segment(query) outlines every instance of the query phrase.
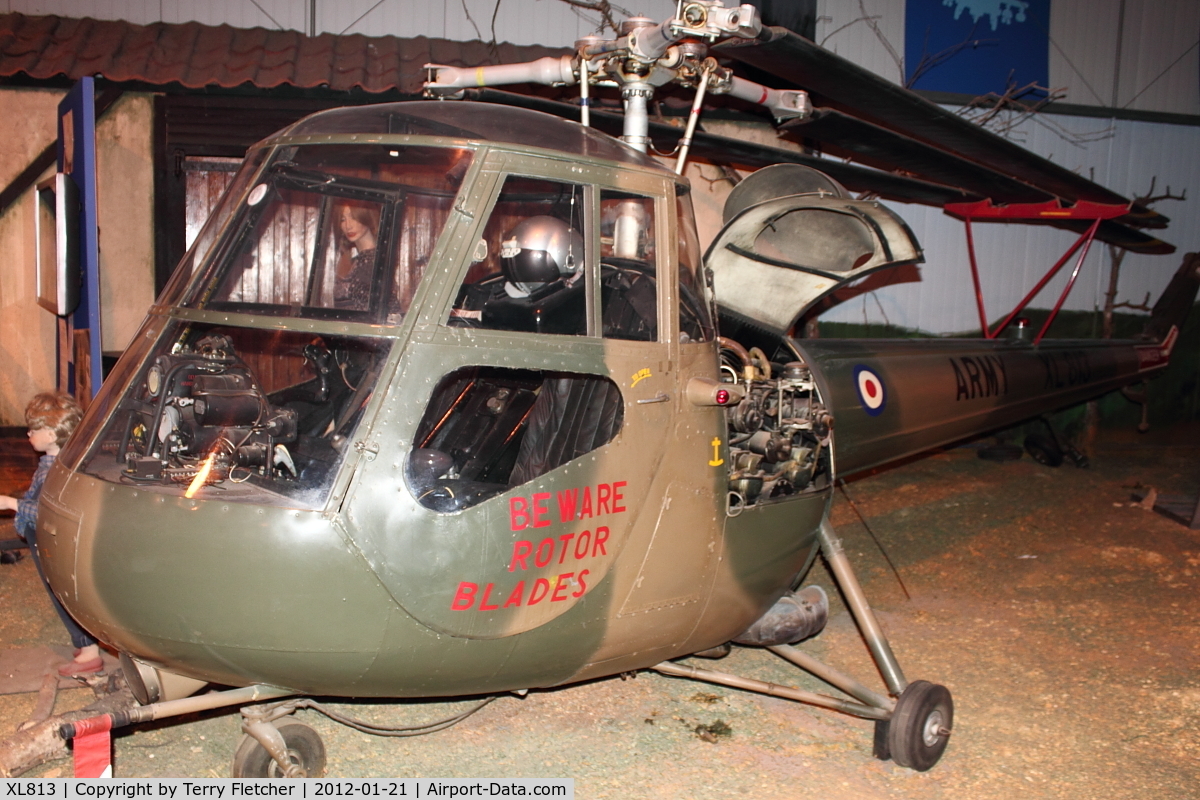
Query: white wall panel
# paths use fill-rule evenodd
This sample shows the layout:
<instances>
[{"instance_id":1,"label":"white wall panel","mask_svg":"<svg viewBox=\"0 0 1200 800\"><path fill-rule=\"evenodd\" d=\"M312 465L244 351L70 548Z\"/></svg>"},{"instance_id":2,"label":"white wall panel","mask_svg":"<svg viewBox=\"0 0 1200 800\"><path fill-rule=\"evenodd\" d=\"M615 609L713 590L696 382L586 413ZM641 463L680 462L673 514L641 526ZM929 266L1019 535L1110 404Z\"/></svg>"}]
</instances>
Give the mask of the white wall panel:
<instances>
[{"instance_id":1,"label":"white wall panel","mask_svg":"<svg viewBox=\"0 0 1200 800\"><path fill-rule=\"evenodd\" d=\"M160 0L92 0L92 2L80 2L80 0L9 0L3 4L6 11L23 13L29 15L54 15L68 17L81 17L88 16L100 19L122 19L139 24L157 21L160 13Z\"/></svg>"},{"instance_id":2,"label":"white wall panel","mask_svg":"<svg viewBox=\"0 0 1200 800\"><path fill-rule=\"evenodd\" d=\"M145 0L6 0L0 3L1 10L26 14L125 20L137 24L198 22L209 25L227 24L243 28L260 27L310 32L311 0ZM440 37L458 40L491 39L493 34L492 16L497 0L447 0L443 2L415 2L407 0L316 0L317 33ZM602 22L598 14L573 7L560 0L502 0L494 29L496 41L527 45L568 46L577 39L596 31ZM670 0L644 0L634 11L660 20L672 14L676 4Z\"/></svg>"},{"instance_id":3,"label":"white wall panel","mask_svg":"<svg viewBox=\"0 0 1200 800\"><path fill-rule=\"evenodd\" d=\"M818 17L816 29L816 41L828 49L894 82L903 83L903 70L884 43L884 39L902 60L904 52L904 38L905 0L818 0Z\"/></svg>"},{"instance_id":4,"label":"white wall panel","mask_svg":"<svg viewBox=\"0 0 1200 800\"><path fill-rule=\"evenodd\" d=\"M493 12L497 6L495 0L470 0L440 3L414 3L403 0L387 0L377 5L377 0L340 0L336 3L318 0L318 26L321 30L336 33L388 34L404 37L427 36L460 40L482 39L489 42L493 37ZM595 30L599 23L597 15L580 12L559 0L503 0L495 20L494 34L497 41L526 45L568 46L578 38ZM659 1L655 5L673 9L673 4Z\"/></svg>"},{"instance_id":5,"label":"white wall panel","mask_svg":"<svg viewBox=\"0 0 1200 800\"><path fill-rule=\"evenodd\" d=\"M1191 0L1187 2L1163 2L1159 0L1127 0L1125 20L1126 40L1122 48L1121 80L1118 92L1118 106L1124 108L1171 111L1193 114L1200 113L1200 91L1197 86L1200 69L1200 48L1196 47L1200 29L1200 3Z\"/></svg>"},{"instance_id":6,"label":"white wall panel","mask_svg":"<svg viewBox=\"0 0 1200 800\"><path fill-rule=\"evenodd\" d=\"M227 24L234 27L247 28L260 27L270 29L306 30L307 3L297 0L210 0L199 2L192 0L162 0L158 4L161 8L161 21L169 23L198 22L207 25Z\"/></svg>"},{"instance_id":7,"label":"white wall panel","mask_svg":"<svg viewBox=\"0 0 1200 800\"><path fill-rule=\"evenodd\" d=\"M1051 19L1050 79L1052 87L1067 87L1067 102L1200 115L1200 48L1196 47L1200 31L1200 3L1190 0L1052 0ZM1119 49L1120 69L1116 69Z\"/></svg>"},{"instance_id":8,"label":"white wall panel","mask_svg":"<svg viewBox=\"0 0 1200 800\"><path fill-rule=\"evenodd\" d=\"M1092 0L1086 3L1051 0L1049 67L1050 88L1067 90L1066 102L1080 104L1109 106L1113 104L1113 87L1115 56L1117 46L1119 9L1123 0Z\"/></svg>"}]
</instances>

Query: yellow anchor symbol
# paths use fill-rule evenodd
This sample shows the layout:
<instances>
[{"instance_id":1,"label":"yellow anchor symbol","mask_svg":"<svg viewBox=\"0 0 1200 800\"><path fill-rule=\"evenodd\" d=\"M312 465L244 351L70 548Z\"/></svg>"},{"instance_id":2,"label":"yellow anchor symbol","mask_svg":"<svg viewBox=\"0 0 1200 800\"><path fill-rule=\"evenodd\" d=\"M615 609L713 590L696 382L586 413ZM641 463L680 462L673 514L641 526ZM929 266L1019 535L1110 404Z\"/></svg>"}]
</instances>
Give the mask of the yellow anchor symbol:
<instances>
[{"instance_id":1,"label":"yellow anchor symbol","mask_svg":"<svg viewBox=\"0 0 1200 800\"><path fill-rule=\"evenodd\" d=\"M708 462L709 466L717 467L722 465L725 461L720 457L719 450L721 442L720 438L714 437L711 443L712 445L714 454L713 459Z\"/></svg>"}]
</instances>

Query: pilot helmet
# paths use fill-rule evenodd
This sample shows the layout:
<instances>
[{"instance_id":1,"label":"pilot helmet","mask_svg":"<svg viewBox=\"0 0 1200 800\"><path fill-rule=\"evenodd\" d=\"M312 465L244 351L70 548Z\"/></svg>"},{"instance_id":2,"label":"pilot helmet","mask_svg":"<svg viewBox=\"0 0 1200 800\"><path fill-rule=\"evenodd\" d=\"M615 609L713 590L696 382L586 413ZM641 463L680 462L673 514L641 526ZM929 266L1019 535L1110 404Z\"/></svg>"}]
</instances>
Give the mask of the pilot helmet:
<instances>
[{"instance_id":1,"label":"pilot helmet","mask_svg":"<svg viewBox=\"0 0 1200 800\"><path fill-rule=\"evenodd\" d=\"M522 293L526 295L559 278L568 278L577 274L583 262L584 243L581 235L562 220L549 216L541 215L522 220L501 244L501 266L507 281Z\"/></svg>"}]
</instances>

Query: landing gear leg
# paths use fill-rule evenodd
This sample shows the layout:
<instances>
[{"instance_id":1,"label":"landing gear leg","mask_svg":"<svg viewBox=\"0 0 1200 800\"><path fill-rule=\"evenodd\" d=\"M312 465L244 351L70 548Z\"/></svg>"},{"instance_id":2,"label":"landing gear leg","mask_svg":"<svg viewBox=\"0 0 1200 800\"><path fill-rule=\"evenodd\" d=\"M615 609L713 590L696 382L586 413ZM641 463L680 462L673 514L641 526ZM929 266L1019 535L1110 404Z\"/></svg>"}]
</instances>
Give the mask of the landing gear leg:
<instances>
[{"instance_id":1,"label":"landing gear leg","mask_svg":"<svg viewBox=\"0 0 1200 800\"><path fill-rule=\"evenodd\" d=\"M875 721L874 755L881 760L893 760L899 765L922 771L928 770L940 759L947 745L953 722L953 705L949 691L944 687L924 681L908 683L850 565L842 544L826 518L817 533L818 542L891 695L885 696L790 645L766 646L770 651L853 698L849 700L669 661L649 667L660 673L788 699Z\"/></svg>"},{"instance_id":2,"label":"landing gear leg","mask_svg":"<svg viewBox=\"0 0 1200 800\"><path fill-rule=\"evenodd\" d=\"M232 774L233 778L317 778L324 774L326 759L325 747L318 733L310 726L293 718L284 719L277 723L280 718L295 711L295 706L286 703L274 706L242 708L242 728L245 734L235 754Z\"/></svg>"},{"instance_id":3,"label":"landing gear leg","mask_svg":"<svg viewBox=\"0 0 1200 800\"><path fill-rule=\"evenodd\" d=\"M922 771L930 769L941 757L947 745L953 722L953 704L949 689L921 680L909 685L850 565L840 539L827 518L822 521L818 536L821 549L843 593L890 693L899 698L889 719L876 720L873 751L876 759L893 760L899 765Z\"/></svg>"},{"instance_id":4,"label":"landing gear leg","mask_svg":"<svg viewBox=\"0 0 1200 800\"><path fill-rule=\"evenodd\" d=\"M842 543L826 516L817 534L821 549L847 601L852 615L859 627L888 688L890 695L899 696L908 685L903 673L852 569Z\"/></svg>"}]
</instances>

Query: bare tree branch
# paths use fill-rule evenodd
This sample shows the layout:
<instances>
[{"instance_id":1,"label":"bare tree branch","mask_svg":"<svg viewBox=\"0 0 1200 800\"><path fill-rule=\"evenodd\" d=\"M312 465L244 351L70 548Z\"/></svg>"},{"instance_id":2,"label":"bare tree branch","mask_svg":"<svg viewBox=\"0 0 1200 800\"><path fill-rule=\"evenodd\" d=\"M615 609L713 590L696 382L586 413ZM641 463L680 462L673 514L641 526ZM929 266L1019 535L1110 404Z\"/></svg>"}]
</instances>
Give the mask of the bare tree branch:
<instances>
[{"instance_id":1,"label":"bare tree branch","mask_svg":"<svg viewBox=\"0 0 1200 800\"><path fill-rule=\"evenodd\" d=\"M974 38L976 23L963 41L932 55L928 55L928 29L922 51L922 56L913 70L911 77L904 81L905 88L912 88L919 79L933 69L949 60L968 47L973 49L982 45L993 44L999 40Z\"/></svg>"},{"instance_id":2,"label":"bare tree branch","mask_svg":"<svg viewBox=\"0 0 1200 800\"><path fill-rule=\"evenodd\" d=\"M899 73L899 83L904 84L904 68L903 59L898 53L879 27L877 20L881 19L883 15L868 15L863 0L859 0L860 17L854 19L838 27L822 38L820 44L822 48L828 40L840 32L857 24L863 23L869 26L897 66ZM823 19L832 19L825 16Z\"/></svg>"},{"instance_id":3,"label":"bare tree branch","mask_svg":"<svg viewBox=\"0 0 1200 800\"><path fill-rule=\"evenodd\" d=\"M471 24L475 31L477 38L482 41L483 35L473 19L468 8L465 0L460 0L465 15L467 20Z\"/></svg>"},{"instance_id":4,"label":"bare tree branch","mask_svg":"<svg viewBox=\"0 0 1200 800\"><path fill-rule=\"evenodd\" d=\"M1099 131L1083 134L1072 131L1040 113L1050 104L1066 97L1066 90L1043 87L1034 82L1019 87L1011 81L1011 74L1008 86L1003 94L990 93L977 97L959 109L958 113L965 118L1002 136L1016 139L1017 128L1026 121L1032 121L1042 126L1073 146L1079 147L1086 143L1111 138L1115 130L1110 126Z\"/></svg>"},{"instance_id":5,"label":"bare tree branch","mask_svg":"<svg viewBox=\"0 0 1200 800\"><path fill-rule=\"evenodd\" d=\"M617 11L629 17L629 11L615 7L609 0L559 0L574 8L597 13L601 16L602 23L598 31L602 31L606 28L610 29L614 34L618 33L618 24L614 16Z\"/></svg>"}]
</instances>

